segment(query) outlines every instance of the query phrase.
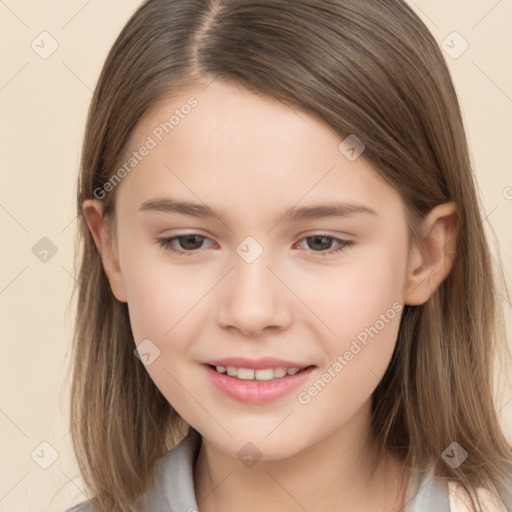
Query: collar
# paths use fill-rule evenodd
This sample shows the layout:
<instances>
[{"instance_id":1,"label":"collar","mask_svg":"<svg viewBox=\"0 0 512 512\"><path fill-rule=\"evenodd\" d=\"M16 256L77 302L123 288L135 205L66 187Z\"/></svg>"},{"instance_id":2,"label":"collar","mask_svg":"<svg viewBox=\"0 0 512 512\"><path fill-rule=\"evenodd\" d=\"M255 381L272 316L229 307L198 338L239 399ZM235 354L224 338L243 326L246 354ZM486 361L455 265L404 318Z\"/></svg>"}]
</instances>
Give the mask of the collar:
<instances>
[{"instance_id":1,"label":"collar","mask_svg":"<svg viewBox=\"0 0 512 512\"><path fill-rule=\"evenodd\" d=\"M194 482L194 469L202 442L202 437L193 427L189 427L188 434L176 446L157 461L156 483L141 499L142 508L136 510L156 512L199 512L195 497ZM406 497L404 512L451 512L466 511L470 509L457 502L455 484L444 479L434 477L434 465L426 469L414 471L409 480ZM491 510L498 512L512 510L512 509L499 506Z\"/></svg>"},{"instance_id":2,"label":"collar","mask_svg":"<svg viewBox=\"0 0 512 512\"><path fill-rule=\"evenodd\" d=\"M201 444L201 435L190 426L189 431L180 443L157 461L157 467L156 484L143 496L141 510L155 512L198 512L194 488L194 468ZM423 471L418 471L415 476L411 478L407 493L405 512L430 512L434 510L438 512L450 512L450 507L447 482L432 477L432 469Z\"/></svg>"},{"instance_id":3,"label":"collar","mask_svg":"<svg viewBox=\"0 0 512 512\"><path fill-rule=\"evenodd\" d=\"M194 488L194 468L201 444L201 435L193 428L189 426L189 432L181 442L157 461L156 483L141 499L140 510L155 512L198 512Z\"/></svg>"}]
</instances>

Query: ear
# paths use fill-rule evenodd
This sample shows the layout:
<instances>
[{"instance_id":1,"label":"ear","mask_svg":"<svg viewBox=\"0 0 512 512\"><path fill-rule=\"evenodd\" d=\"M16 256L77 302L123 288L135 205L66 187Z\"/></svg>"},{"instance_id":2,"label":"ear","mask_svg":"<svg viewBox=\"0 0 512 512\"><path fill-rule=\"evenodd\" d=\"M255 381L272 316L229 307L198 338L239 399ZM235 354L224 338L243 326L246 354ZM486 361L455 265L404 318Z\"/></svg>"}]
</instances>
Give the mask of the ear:
<instances>
[{"instance_id":1,"label":"ear","mask_svg":"<svg viewBox=\"0 0 512 512\"><path fill-rule=\"evenodd\" d=\"M97 248L101 255L103 266L111 287L114 296L121 302L127 302L125 288L120 269L116 248L107 230L105 221L102 214L103 210L101 201L94 199L88 199L83 202L82 209L90 231L94 239Z\"/></svg>"},{"instance_id":2,"label":"ear","mask_svg":"<svg viewBox=\"0 0 512 512\"><path fill-rule=\"evenodd\" d=\"M421 305L427 301L450 272L455 258L459 223L459 219L456 204L451 202L439 205L431 210L424 220L422 227L422 242L412 249L409 259L404 291L404 304L413 305Z\"/></svg>"}]
</instances>

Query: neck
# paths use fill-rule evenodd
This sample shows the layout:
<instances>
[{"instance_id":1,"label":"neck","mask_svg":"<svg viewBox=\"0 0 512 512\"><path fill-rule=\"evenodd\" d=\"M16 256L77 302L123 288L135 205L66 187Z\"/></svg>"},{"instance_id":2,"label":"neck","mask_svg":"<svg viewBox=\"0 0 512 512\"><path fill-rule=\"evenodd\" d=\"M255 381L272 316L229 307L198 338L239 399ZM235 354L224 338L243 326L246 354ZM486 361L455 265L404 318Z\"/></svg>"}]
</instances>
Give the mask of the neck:
<instances>
[{"instance_id":1,"label":"neck","mask_svg":"<svg viewBox=\"0 0 512 512\"><path fill-rule=\"evenodd\" d=\"M378 462L377 468L372 472L372 443L369 436L370 418L370 401L342 427L315 443L289 457L276 460L260 460L250 467L245 466L239 459L225 453L203 437L194 472L196 501L200 512L218 512L226 510L243 510L247 512L254 512L263 510L284 512L300 510L331 510L357 512L391 512L401 510L405 502L404 489L400 490L401 463L389 453L384 460Z\"/></svg>"}]
</instances>

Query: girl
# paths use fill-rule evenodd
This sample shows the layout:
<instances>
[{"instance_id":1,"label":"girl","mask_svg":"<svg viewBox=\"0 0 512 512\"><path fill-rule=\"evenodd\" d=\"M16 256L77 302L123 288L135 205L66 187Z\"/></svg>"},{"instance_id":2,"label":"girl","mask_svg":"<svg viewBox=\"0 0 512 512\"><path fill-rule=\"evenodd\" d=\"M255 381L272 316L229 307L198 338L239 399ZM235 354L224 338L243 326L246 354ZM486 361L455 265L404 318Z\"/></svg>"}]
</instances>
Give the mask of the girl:
<instances>
[{"instance_id":1,"label":"girl","mask_svg":"<svg viewBox=\"0 0 512 512\"><path fill-rule=\"evenodd\" d=\"M506 349L487 245L458 102L446 64L433 36L402 0L147 0L130 19L107 56L90 108L83 149L78 199L81 246L71 416L74 450L91 497L70 511L123 511L397 511L512 510L512 451L498 424L492 391L492 366L496 350Z\"/></svg>"}]
</instances>

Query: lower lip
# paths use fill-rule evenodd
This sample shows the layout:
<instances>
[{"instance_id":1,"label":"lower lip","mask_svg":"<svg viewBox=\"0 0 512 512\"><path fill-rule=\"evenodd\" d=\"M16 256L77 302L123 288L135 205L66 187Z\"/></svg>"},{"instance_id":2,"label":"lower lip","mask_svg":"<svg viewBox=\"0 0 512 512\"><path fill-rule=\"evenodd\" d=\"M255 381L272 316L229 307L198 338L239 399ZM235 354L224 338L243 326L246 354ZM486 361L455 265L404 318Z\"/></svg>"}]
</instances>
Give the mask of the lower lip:
<instances>
[{"instance_id":1,"label":"lower lip","mask_svg":"<svg viewBox=\"0 0 512 512\"><path fill-rule=\"evenodd\" d=\"M267 381L245 380L240 379L219 373L208 365L203 365L209 377L215 386L221 391L232 398L248 404L261 404L276 400L290 392L305 382L316 368L313 366L294 375L288 375L284 377Z\"/></svg>"}]
</instances>

